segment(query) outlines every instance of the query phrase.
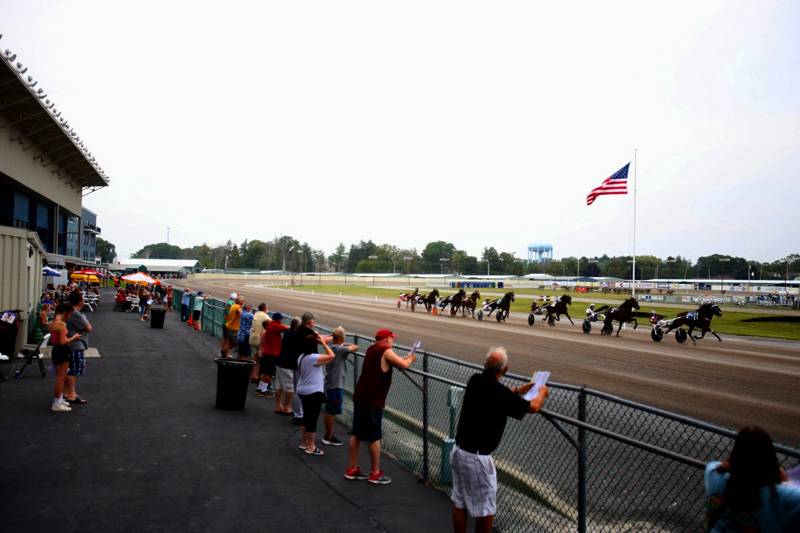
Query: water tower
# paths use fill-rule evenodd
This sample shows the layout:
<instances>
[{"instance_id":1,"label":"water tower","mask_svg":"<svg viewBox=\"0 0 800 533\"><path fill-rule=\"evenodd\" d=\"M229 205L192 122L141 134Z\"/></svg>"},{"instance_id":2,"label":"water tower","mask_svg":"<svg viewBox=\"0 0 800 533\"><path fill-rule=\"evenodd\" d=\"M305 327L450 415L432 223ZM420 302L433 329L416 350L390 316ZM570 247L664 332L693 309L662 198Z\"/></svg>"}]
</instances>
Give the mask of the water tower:
<instances>
[{"instance_id":1,"label":"water tower","mask_svg":"<svg viewBox=\"0 0 800 533\"><path fill-rule=\"evenodd\" d=\"M528 262L544 263L552 261L553 257L553 246L549 244L536 243L528 245Z\"/></svg>"}]
</instances>

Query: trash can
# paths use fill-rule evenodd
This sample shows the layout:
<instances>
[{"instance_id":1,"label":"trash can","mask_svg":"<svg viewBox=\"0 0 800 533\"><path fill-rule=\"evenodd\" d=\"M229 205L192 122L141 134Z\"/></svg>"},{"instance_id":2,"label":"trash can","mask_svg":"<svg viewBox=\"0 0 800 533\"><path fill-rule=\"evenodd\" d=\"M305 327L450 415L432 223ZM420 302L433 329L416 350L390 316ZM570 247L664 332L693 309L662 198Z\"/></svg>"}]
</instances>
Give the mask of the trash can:
<instances>
[{"instance_id":1,"label":"trash can","mask_svg":"<svg viewBox=\"0 0 800 533\"><path fill-rule=\"evenodd\" d=\"M0 312L4 319L0 321L0 352L12 359L16 358L17 352L17 337L19 333L21 322L21 310L12 310L10 311Z\"/></svg>"},{"instance_id":2,"label":"trash can","mask_svg":"<svg viewBox=\"0 0 800 533\"><path fill-rule=\"evenodd\" d=\"M150 312L150 322L151 328L156 329L163 329L165 319L166 311L164 307L160 305L156 305L151 307Z\"/></svg>"},{"instance_id":3,"label":"trash can","mask_svg":"<svg viewBox=\"0 0 800 533\"><path fill-rule=\"evenodd\" d=\"M230 410L244 410L250 381L250 374L255 362L247 360L240 360L229 358L216 358L217 368L218 372L217 379L216 402L215 407L219 409Z\"/></svg>"}]
</instances>

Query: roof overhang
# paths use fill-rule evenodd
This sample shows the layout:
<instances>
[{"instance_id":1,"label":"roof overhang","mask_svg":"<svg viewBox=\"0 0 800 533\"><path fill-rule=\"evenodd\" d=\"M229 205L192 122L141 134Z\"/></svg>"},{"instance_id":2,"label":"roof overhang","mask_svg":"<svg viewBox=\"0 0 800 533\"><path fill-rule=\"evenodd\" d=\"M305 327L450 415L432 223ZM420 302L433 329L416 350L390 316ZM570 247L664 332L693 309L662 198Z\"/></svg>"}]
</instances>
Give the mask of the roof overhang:
<instances>
[{"instance_id":1,"label":"roof overhang","mask_svg":"<svg viewBox=\"0 0 800 533\"><path fill-rule=\"evenodd\" d=\"M28 69L15 59L17 55L8 50L0 52L0 129L9 132L10 141L19 143L23 151L28 153L38 163L49 169L60 178L65 178L82 188L96 188L108 186L110 181L75 131L57 109L44 90L36 87L37 83L32 76L26 74Z\"/></svg>"}]
</instances>

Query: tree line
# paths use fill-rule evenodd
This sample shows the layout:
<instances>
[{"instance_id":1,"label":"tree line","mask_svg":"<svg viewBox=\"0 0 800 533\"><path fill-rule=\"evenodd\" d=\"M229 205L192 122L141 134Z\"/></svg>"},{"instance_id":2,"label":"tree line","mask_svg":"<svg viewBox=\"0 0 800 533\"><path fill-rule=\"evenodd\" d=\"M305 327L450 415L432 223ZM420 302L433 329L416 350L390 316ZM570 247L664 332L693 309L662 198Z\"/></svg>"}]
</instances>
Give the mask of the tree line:
<instances>
[{"instance_id":1,"label":"tree line","mask_svg":"<svg viewBox=\"0 0 800 533\"><path fill-rule=\"evenodd\" d=\"M567 257L544 263L530 263L511 252L501 252L493 247L485 247L479 257L471 255L447 241L430 241L420 252L416 248L406 249L389 244L377 244L370 240L347 245L340 243L330 255L290 236L280 236L269 241L246 240L239 244L229 241L222 245L212 247L206 244L183 248L163 242L148 244L134 254L135 258L172 259L197 259L207 269L285 270L297 272L416 273L523 275L541 273L557 276L604 276L630 279L632 274L632 256ZM794 253L779 261L763 262L718 253L701 257L694 262L679 255L662 258L650 255L637 256L636 279L661 278L743 279L792 279L800 273L800 254Z\"/></svg>"}]
</instances>

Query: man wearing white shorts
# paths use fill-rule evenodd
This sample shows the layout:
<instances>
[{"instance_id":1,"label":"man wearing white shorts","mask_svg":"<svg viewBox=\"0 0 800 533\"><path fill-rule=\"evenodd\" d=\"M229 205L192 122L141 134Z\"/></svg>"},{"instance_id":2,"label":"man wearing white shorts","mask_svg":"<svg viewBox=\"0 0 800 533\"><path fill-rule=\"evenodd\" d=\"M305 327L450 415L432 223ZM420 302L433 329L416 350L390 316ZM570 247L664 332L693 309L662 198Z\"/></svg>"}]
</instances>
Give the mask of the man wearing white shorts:
<instances>
[{"instance_id":1,"label":"man wearing white shorts","mask_svg":"<svg viewBox=\"0 0 800 533\"><path fill-rule=\"evenodd\" d=\"M529 402L522 397L533 386L532 382L518 387L508 388L498 380L508 372L508 357L504 347L491 348L486 358L483 372L472 376L468 382L458 423L455 448L451 457L452 475L453 524L455 533L465 533L467 528L467 514L477 518L475 532L490 532L496 512L496 495L497 489L496 470L491 453L499 446L508 416L521 420L525 414L539 411L543 405L548 392L547 386L542 386L535 398Z\"/></svg>"}]
</instances>

